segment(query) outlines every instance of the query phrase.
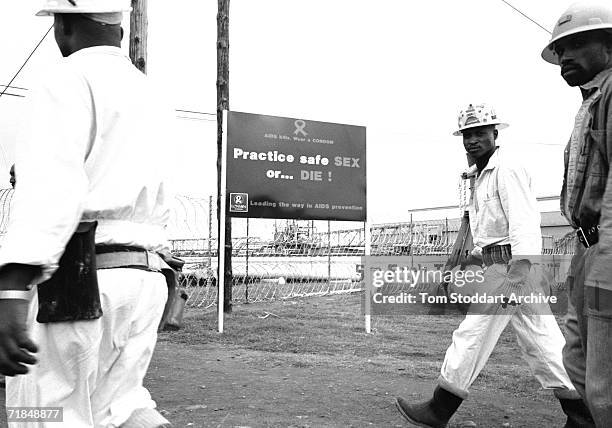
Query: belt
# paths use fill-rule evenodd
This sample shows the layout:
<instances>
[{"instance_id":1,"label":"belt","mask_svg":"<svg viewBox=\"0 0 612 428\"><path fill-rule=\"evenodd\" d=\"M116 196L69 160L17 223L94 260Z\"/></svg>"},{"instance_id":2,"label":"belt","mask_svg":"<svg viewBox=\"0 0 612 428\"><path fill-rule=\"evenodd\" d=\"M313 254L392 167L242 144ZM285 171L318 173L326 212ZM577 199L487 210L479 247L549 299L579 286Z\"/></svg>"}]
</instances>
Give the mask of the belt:
<instances>
[{"instance_id":1,"label":"belt","mask_svg":"<svg viewBox=\"0 0 612 428\"><path fill-rule=\"evenodd\" d=\"M490 245L483 248L482 255L483 262L486 266L490 266L497 263L504 264L508 264L511 259L512 259L511 246L509 243L504 245Z\"/></svg>"},{"instance_id":2,"label":"belt","mask_svg":"<svg viewBox=\"0 0 612 428\"><path fill-rule=\"evenodd\" d=\"M114 245L96 245L96 265L97 269L130 268L160 272L169 267L158 254L138 247Z\"/></svg>"},{"instance_id":3,"label":"belt","mask_svg":"<svg viewBox=\"0 0 612 428\"><path fill-rule=\"evenodd\" d=\"M576 231L577 236L578 240L582 243L585 248L589 248L597 243L599 239L599 230L600 226L597 225L592 227L586 228L579 227Z\"/></svg>"}]
</instances>

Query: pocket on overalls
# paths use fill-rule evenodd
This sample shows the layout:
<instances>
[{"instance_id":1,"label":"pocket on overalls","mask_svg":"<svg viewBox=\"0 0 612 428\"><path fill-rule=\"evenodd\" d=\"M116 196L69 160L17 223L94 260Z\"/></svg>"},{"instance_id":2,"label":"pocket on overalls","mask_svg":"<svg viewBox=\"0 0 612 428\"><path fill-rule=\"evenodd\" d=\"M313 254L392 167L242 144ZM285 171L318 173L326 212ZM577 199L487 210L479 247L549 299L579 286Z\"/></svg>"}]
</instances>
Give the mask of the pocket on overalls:
<instances>
[{"instance_id":1,"label":"pocket on overalls","mask_svg":"<svg viewBox=\"0 0 612 428\"><path fill-rule=\"evenodd\" d=\"M609 168L603 150L605 150L605 131L599 131L591 130L589 134L592 140L591 145L591 154L587 164L583 200L582 204L586 205L594 211L599 211L602 197L606 185Z\"/></svg>"},{"instance_id":2,"label":"pocket on overalls","mask_svg":"<svg viewBox=\"0 0 612 428\"><path fill-rule=\"evenodd\" d=\"M596 266L593 265L595 257L600 247L597 245L587 249L585 253L584 262L584 271L585 277L589 277L589 283L584 285L584 295L586 314L590 316L609 319L612 319L612 290L603 287L609 285L597 280L598 276L601 278L601 272L596 272L593 278L590 274ZM607 284L610 280L605 278Z\"/></svg>"},{"instance_id":3,"label":"pocket on overalls","mask_svg":"<svg viewBox=\"0 0 612 428\"><path fill-rule=\"evenodd\" d=\"M482 209L482 216L486 221L488 225L486 232L490 237L499 238L507 237L509 227L507 219L502 207L499 195L495 195L484 200L484 205Z\"/></svg>"},{"instance_id":4,"label":"pocket on overalls","mask_svg":"<svg viewBox=\"0 0 612 428\"><path fill-rule=\"evenodd\" d=\"M598 287L590 286L585 286L585 297L587 309L587 315L591 317L603 318L608 319L612 319L612 290L603 289Z\"/></svg>"},{"instance_id":5,"label":"pocket on overalls","mask_svg":"<svg viewBox=\"0 0 612 428\"><path fill-rule=\"evenodd\" d=\"M542 293L547 296L553 295L553 287L554 281L553 272L544 265L540 263L533 263L530 269L529 275L527 279L527 291L537 293Z\"/></svg>"},{"instance_id":6,"label":"pocket on overalls","mask_svg":"<svg viewBox=\"0 0 612 428\"><path fill-rule=\"evenodd\" d=\"M575 252L570 262L570 265L567 274L565 285L568 295L572 304L576 305L576 301L578 297L576 288L579 284L576 281L584 281L584 275L585 249L580 243L576 243Z\"/></svg>"}]
</instances>

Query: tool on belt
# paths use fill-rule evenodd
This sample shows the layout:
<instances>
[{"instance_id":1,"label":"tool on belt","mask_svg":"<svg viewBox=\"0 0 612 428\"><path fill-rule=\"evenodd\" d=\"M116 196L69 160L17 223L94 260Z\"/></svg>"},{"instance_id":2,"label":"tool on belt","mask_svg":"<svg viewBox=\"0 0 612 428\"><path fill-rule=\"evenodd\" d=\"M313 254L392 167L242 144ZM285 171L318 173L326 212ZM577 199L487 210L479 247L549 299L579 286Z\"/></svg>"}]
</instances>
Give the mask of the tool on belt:
<instances>
[{"instance_id":1,"label":"tool on belt","mask_svg":"<svg viewBox=\"0 0 612 428\"><path fill-rule=\"evenodd\" d=\"M59 267L50 279L37 286L39 307L37 318L38 323L47 323L96 319L102 317L102 311L96 271L95 234L97 222L80 223L76 231L70 239L62 256L59 261Z\"/></svg>"},{"instance_id":2,"label":"tool on belt","mask_svg":"<svg viewBox=\"0 0 612 428\"><path fill-rule=\"evenodd\" d=\"M161 253L163 260L168 264L171 269L163 271L168 287L168 296L162 317L157 331L162 331L167 329L176 330L180 329L182 322L182 312L188 296L184 291L179 289L181 271L185 261L168 253Z\"/></svg>"},{"instance_id":3,"label":"tool on belt","mask_svg":"<svg viewBox=\"0 0 612 428\"><path fill-rule=\"evenodd\" d=\"M599 231L600 225L584 228L581 227L576 230L576 232L578 239L583 245L585 248L589 248L597 243L599 239Z\"/></svg>"},{"instance_id":4,"label":"tool on belt","mask_svg":"<svg viewBox=\"0 0 612 428\"><path fill-rule=\"evenodd\" d=\"M97 269L132 268L163 273L169 286L175 287L174 272L166 262L158 254L139 247L116 245L95 245L95 233L97 222L81 222L67 245L65 251L60 259L58 269L50 279L38 285L38 292L39 308L37 318L38 323L47 323L98 319L103 315L97 278Z\"/></svg>"}]
</instances>

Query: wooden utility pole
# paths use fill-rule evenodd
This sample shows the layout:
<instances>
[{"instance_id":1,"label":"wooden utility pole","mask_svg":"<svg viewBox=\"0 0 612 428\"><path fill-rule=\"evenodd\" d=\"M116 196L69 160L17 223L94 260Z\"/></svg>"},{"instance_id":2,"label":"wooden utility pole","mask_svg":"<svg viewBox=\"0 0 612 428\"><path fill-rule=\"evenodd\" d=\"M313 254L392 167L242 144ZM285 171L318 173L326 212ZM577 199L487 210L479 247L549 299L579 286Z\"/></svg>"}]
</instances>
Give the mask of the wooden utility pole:
<instances>
[{"instance_id":1,"label":"wooden utility pole","mask_svg":"<svg viewBox=\"0 0 612 428\"><path fill-rule=\"evenodd\" d=\"M130 34L129 53L132 63L142 72L146 74L147 60L147 38L148 30L147 7L147 0L131 0L132 12L130 16Z\"/></svg>"},{"instance_id":2,"label":"wooden utility pole","mask_svg":"<svg viewBox=\"0 0 612 428\"><path fill-rule=\"evenodd\" d=\"M229 110L229 16L230 0L218 0L217 29L217 118L218 132L217 147L218 151L217 162L217 212L221 213L221 204L226 202L221 200L220 196L222 192L221 185L222 133L223 135L223 110ZM225 227L225 247L223 250L223 256L225 260L225 268L223 273L219 272L219 275L224 275L224 300L223 304L224 312L229 313L232 309L232 267L231 263L232 251L231 218L228 216L224 219L218 218L219 232L221 227ZM220 257L222 248L218 248ZM221 242L220 235L218 242Z\"/></svg>"}]
</instances>

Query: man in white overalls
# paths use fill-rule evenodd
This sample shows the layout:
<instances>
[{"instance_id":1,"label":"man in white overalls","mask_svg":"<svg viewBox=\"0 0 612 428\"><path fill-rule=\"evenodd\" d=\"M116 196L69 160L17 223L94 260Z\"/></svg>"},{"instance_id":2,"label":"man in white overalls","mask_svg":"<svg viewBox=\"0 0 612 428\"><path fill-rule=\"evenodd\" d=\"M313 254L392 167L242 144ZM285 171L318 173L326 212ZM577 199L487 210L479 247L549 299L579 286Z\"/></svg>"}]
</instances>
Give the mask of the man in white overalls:
<instances>
[{"instance_id":1,"label":"man in white overalls","mask_svg":"<svg viewBox=\"0 0 612 428\"><path fill-rule=\"evenodd\" d=\"M156 343L157 329L167 296L167 285L161 270L165 266L157 253L167 248L165 229L169 213L167 205L169 198L165 182L168 125L172 122L171 110L160 106L159 96L120 48L123 13L130 10L130 0L48 0L38 15L54 15L55 39L64 59L44 72L42 82L32 89L27 114L26 134L16 149L16 165L19 175L9 227L0 252L0 372L7 376L7 410L10 427L167 427L168 421L155 410L155 403L142 383ZM97 277L93 306L63 314L52 300L43 307L41 295L47 295L77 230L94 222ZM52 421L53 415L31 414L36 420L20 423L9 411L15 407L54 407L63 409L63 425ZM91 257L71 263L81 267L77 276L91 277ZM77 297L81 296L59 296L62 300ZM41 284L32 290L29 284Z\"/></svg>"},{"instance_id":2,"label":"man in white overalls","mask_svg":"<svg viewBox=\"0 0 612 428\"><path fill-rule=\"evenodd\" d=\"M475 288L479 294L494 297L525 293L541 274L540 267L532 264L542 252L540 217L529 174L523 166L508 157L496 144L499 129L507 127L488 105L470 105L459 113L457 136L462 136L465 150L476 162L470 172L476 177L470 204L470 222L475 248L473 255L480 258L485 266L484 281ZM568 417L567 427L593 426L589 413L572 384L563 366L561 353L565 340L547 305L526 306L502 304L472 306L466 317L453 334L432 399L424 403L410 404L402 398L397 398L396 404L402 416L414 426L444 428L464 399L468 398L468 391L487 361L505 327L510 323L516 334L522 354L542 388L553 389Z\"/></svg>"}]
</instances>

